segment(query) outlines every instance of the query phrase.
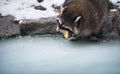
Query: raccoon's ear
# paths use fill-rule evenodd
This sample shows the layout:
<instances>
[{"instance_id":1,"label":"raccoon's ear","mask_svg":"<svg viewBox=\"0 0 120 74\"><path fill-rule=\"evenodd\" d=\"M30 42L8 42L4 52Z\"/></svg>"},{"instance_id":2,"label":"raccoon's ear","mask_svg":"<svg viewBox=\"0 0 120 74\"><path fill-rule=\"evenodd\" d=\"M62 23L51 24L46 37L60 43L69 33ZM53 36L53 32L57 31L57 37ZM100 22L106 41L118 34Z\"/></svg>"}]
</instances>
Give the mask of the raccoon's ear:
<instances>
[{"instance_id":1,"label":"raccoon's ear","mask_svg":"<svg viewBox=\"0 0 120 74\"><path fill-rule=\"evenodd\" d=\"M77 23L79 20L80 22L81 16L78 16L75 20L74 22Z\"/></svg>"},{"instance_id":2,"label":"raccoon's ear","mask_svg":"<svg viewBox=\"0 0 120 74\"><path fill-rule=\"evenodd\" d=\"M76 27L79 27L80 23L81 16L78 16L75 20L74 22Z\"/></svg>"}]
</instances>

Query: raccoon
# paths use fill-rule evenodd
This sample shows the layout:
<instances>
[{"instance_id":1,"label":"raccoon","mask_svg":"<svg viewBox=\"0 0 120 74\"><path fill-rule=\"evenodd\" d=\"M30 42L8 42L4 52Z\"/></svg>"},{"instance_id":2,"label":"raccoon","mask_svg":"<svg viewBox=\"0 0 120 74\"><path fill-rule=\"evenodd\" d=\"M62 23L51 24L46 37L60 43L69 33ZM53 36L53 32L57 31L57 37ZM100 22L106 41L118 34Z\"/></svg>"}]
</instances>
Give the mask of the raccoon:
<instances>
[{"instance_id":1,"label":"raccoon","mask_svg":"<svg viewBox=\"0 0 120 74\"><path fill-rule=\"evenodd\" d=\"M66 0L63 5L60 6L59 10L58 14L59 13L56 17L56 21L57 20L59 24L57 30L61 33L62 33L65 38L66 39L70 40L70 39L80 36L96 36L99 34L103 23L107 15L108 11L108 6L109 0ZM69 36L66 36L67 35Z\"/></svg>"}]
</instances>

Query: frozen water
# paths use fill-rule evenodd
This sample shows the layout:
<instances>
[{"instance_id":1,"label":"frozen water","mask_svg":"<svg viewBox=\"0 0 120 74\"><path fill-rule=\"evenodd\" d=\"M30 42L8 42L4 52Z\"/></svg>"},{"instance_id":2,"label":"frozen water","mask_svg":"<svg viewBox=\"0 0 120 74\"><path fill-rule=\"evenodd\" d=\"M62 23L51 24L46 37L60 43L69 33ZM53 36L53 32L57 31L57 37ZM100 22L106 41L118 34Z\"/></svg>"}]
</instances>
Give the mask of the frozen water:
<instances>
[{"instance_id":1,"label":"frozen water","mask_svg":"<svg viewBox=\"0 0 120 74\"><path fill-rule=\"evenodd\" d=\"M4 40L0 40L0 74L120 74L120 41L118 40L110 40L98 42L89 42L81 41L71 42L63 39L62 37L58 36L51 36L49 37L45 36L42 36L38 37L31 37L17 38Z\"/></svg>"}]
</instances>

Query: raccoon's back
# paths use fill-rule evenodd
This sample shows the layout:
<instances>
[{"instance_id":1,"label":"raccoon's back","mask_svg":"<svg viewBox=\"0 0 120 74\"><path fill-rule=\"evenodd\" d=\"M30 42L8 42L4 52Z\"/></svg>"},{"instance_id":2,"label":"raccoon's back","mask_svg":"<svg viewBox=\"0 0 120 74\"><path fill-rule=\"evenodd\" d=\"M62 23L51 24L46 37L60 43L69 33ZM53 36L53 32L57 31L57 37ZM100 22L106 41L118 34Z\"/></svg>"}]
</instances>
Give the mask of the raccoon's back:
<instances>
[{"instance_id":1,"label":"raccoon's back","mask_svg":"<svg viewBox=\"0 0 120 74\"><path fill-rule=\"evenodd\" d=\"M97 20L102 20L104 16L105 15L106 15L107 10L108 12L108 0L66 0L64 4L63 3L63 7L67 7L65 12L63 14L70 17L70 18L74 19L79 16L83 16L82 17L87 19L88 20L92 18L95 18Z\"/></svg>"}]
</instances>

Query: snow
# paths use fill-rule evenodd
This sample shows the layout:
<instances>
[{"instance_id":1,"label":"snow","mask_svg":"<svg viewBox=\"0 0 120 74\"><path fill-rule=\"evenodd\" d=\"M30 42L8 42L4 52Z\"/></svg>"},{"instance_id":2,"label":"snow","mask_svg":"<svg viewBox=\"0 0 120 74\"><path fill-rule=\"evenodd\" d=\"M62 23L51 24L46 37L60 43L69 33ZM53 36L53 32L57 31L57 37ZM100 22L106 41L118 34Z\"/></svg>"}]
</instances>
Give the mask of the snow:
<instances>
[{"instance_id":1,"label":"snow","mask_svg":"<svg viewBox=\"0 0 120 74\"><path fill-rule=\"evenodd\" d=\"M116 3L118 2L116 1L120 1L120 0L110 0L111 2L115 4Z\"/></svg>"},{"instance_id":2,"label":"snow","mask_svg":"<svg viewBox=\"0 0 120 74\"><path fill-rule=\"evenodd\" d=\"M55 13L53 8L52 7L53 4L58 5L59 5L63 4L65 0L56 0L58 1L54 0L44 0L44 2L40 3L37 2L37 0L0 0L0 12L3 16L7 15L11 15L15 16L17 20L24 19L36 19L40 18L45 17L55 16ZM47 8L47 10L46 11L42 11L34 9L35 8L33 7L38 5L42 5L42 6Z\"/></svg>"},{"instance_id":3,"label":"snow","mask_svg":"<svg viewBox=\"0 0 120 74\"><path fill-rule=\"evenodd\" d=\"M37 2L37 0L0 0L0 12L3 16L7 15L11 15L15 16L17 20L24 19L35 19L49 17L57 15L56 14L54 11L54 9L52 7L53 3L55 5L59 5L63 4L65 0L44 0L44 2L40 3ZM47 10L45 11L36 10L35 11L34 6L38 6L36 5L41 5L47 8ZM115 3L119 0L110 0L111 2Z\"/></svg>"},{"instance_id":4,"label":"snow","mask_svg":"<svg viewBox=\"0 0 120 74\"><path fill-rule=\"evenodd\" d=\"M112 12L116 12L118 10L116 9L111 9L110 11Z\"/></svg>"}]
</instances>

